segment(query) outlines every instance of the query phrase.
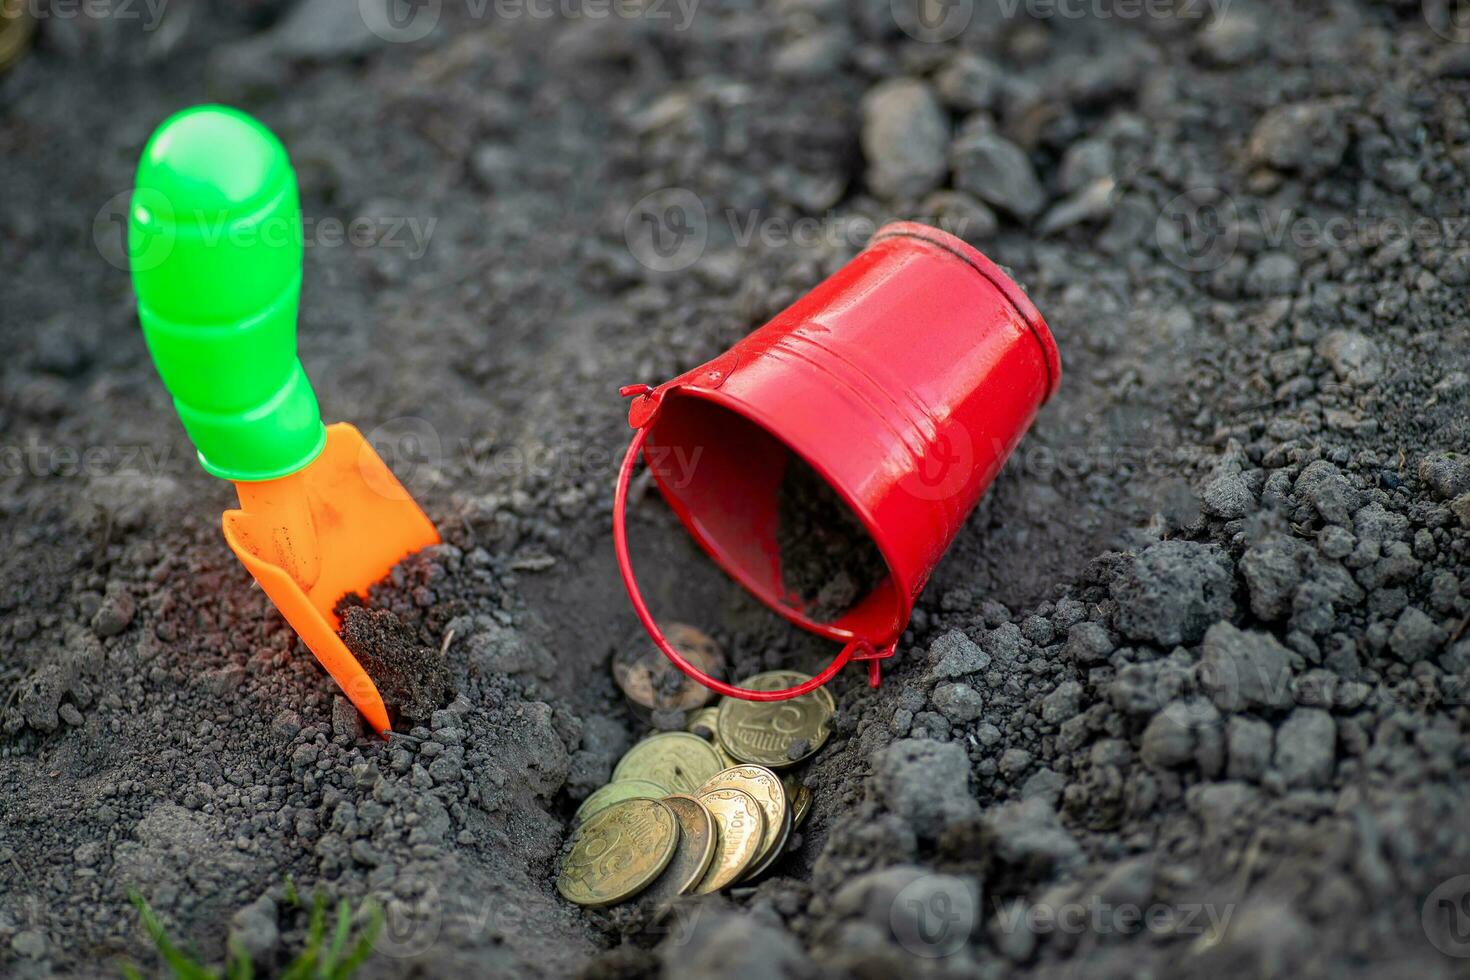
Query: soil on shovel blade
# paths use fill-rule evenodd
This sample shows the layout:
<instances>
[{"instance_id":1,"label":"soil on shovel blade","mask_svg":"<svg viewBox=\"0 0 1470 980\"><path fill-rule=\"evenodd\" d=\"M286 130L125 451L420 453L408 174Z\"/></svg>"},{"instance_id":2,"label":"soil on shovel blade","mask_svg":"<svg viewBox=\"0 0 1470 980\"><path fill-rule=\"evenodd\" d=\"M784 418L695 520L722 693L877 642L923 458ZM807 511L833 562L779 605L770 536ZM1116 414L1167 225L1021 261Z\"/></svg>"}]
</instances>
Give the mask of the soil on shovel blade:
<instances>
[{"instance_id":1,"label":"soil on shovel blade","mask_svg":"<svg viewBox=\"0 0 1470 980\"><path fill-rule=\"evenodd\" d=\"M391 611L366 608L351 595L337 606L341 621L340 636L373 680L392 716L412 722L428 722L435 711L446 706L454 696L453 679L445 657L436 647L419 642L416 629L405 624Z\"/></svg>"},{"instance_id":2,"label":"soil on shovel blade","mask_svg":"<svg viewBox=\"0 0 1470 980\"><path fill-rule=\"evenodd\" d=\"M291 895L376 903L390 916L362 976L981 977L1450 977L1463 974L1470 865L1470 320L1470 246L1463 229L1470 142L1470 46L1448 3L1270 0L1144 5L1136 18L1087 4L953 3L941 25L916 23L911 3L737 2L538 6L559 16L514 16L496 4L406 4L375 34L351 0L101 4L108 16L40 16L35 48L0 78L4 282L0 367L0 977L167 975L128 895L146 897L175 942L220 969L232 943L272 977L306 946L311 916ZM668 380L720 354L851 258L874 227L894 217L939 222L1012 271L1053 329L1066 367L1060 387L933 574L876 691L856 666L833 678L833 732L804 775L814 800L798 846L755 885L656 914L569 906L554 887L575 809L651 726L682 730L685 712L634 713L610 676L611 655L640 635L612 554L611 489L629 432L617 384ZM120 221L142 145L161 119L200 101L238 105L279 133L298 170L307 245L298 350L327 419L357 423L439 527L444 543L402 562L350 620L358 651L430 677L406 684L403 739L372 734L227 549L218 524L233 492L201 471L142 343ZM820 670L836 646L792 627L724 577L657 497L634 486L628 520L638 579L659 621L694 624L721 645L733 681L767 669ZM805 595L878 564L799 558L789 560Z\"/></svg>"},{"instance_id":3,"label":"soil on shovel blade","mask_svg":"<svg viewBox=\"0 0 1470 980\"><path fill-rule=\"evenodd\" d=\"M799 597L812 619L828 622L839 617L874 588L887 573L882 556L861 522L833 488L806 462L793 454L788 461L779 490L777 538L784 584L789 592Z\"/></svg>"}]
</instances>

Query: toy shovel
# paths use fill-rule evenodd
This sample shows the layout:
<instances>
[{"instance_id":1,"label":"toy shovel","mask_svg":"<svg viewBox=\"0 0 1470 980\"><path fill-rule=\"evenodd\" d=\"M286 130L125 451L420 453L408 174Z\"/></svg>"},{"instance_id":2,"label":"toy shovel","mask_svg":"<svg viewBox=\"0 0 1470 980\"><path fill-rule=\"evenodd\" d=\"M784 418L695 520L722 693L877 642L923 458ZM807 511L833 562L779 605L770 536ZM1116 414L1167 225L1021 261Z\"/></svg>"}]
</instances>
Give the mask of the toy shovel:
<instances>
[{"instance_id":1,"label":"toy shovel","mask_svg":"<svg viewBox=\"0 0 1470 980\"><path fill-rule=\"evenodd\" d=\"M303 236L295 177L283 145L263 126L240 111L203 105L177 114L161 124L142 152L129 219L129 252L141 323L148 348L205 471L235 483L241 508L223 513L223 532L229 546L374 730L385 736L391 730L387 710L373 681L340 639L334 607L347 592L361 595L406 555L440 541L435 528L357 429L346 423L323 426L315 396L296 354L296 320L302 281Z\"/></svg>"}]
</instances>

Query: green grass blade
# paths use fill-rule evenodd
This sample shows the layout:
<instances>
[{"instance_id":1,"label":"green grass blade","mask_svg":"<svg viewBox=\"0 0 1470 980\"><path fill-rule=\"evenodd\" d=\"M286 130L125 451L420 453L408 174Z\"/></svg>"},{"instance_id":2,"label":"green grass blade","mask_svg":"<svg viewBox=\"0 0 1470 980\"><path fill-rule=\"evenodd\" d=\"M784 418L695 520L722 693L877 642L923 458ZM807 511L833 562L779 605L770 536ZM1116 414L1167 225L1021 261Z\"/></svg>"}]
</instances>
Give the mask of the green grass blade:
<instances>
[{"instance_id":1,"label":"green grass blade","mask_svg":"<svg viewBox=\"0 0 1470 980\"><path fill-rule=\"evenodd\" d=\"M238 940L232 940L230 944L230 949L226 972L227 980L254 980L253 965L249 953Z\"/></svg>"},{"instance_id":2,"label":"green grass blade","mask_svg":"<svg viewBox=\"0 0 1470 980\"><path fill-rule=\"evenodd\" d=\"M304 948L279 975L282 980L349 980L372 953L374 943L383 925L383 912L376 902L369 899L360 907L364 924L360 931L354 929L352 904L344 898L337 903L329 945L327 941L327 896L318 890L313 896ZM128 896L138 911L141 925L176 980L255 980L254 966L249 954L238 941L230 942L223 974L208 968L173 944L158 917L140 894L133 890ZM122 963L119 968L125 980L146 980L140 970L132 963ZM287 877L287 901L300 905L300 895Z\"/></svg>"},{"instance_id":3,"label":"green grass blade","mask_svg":"<svg viewBox=\"0 0 1470 980\"><path fill-rule=\"evenodd\" d=\"M313 980L316 976L316 967L319 950L315 947L308 947L281 973L281 980Z\"/></svg>"},{"instance_id":4,"label":"green grass blade","mask_svg":"<svg viewBox=\"0 0 1470 980\"><path fill-rule=\"evenodd\" d=\"M141 894L134 890L129 893L130 900L138 911L142 925L161 956L178 980L218 980L217 975L180 950L170 941L162 924Z\"/></svg>"},{"instance_id":5,"label":"green grass blade","mask_svg":"<svg viewBox=\"0 0 1470 980\"><path fill-rule=\"evenodd\" d=\"M336 968L348 940L351 928L351 908L346 898L338 901L335 926L333 932L332 940L321 961L318 975L323 978L330 978L336 976Z\"/></svg>"},{"instance_id":6,"label":"green grass blade","mask_svg":"<svg viewBox=\"0 0 1470 980\"><path fill-rule=\"evenodd\" d=\"M346 980L353 975L372 952L373 945L383 924L383 913L376 903L369 900L364 906L368 915L368 920L356 944L340 966L337 975L337 980Z\"/></svg>"}]
</instances>

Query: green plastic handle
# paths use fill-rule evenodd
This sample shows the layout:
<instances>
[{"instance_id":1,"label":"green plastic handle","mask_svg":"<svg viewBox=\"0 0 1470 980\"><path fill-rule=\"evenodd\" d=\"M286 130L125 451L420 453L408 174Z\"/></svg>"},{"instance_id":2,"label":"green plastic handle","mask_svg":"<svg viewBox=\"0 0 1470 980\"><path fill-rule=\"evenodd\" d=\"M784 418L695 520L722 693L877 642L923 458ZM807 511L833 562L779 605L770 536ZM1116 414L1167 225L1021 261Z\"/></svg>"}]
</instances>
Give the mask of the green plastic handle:
<instances>
[{"instance_id":1,"label":"green plastic handle","mask_svg":"<svg viewBox=\"0 0 1470 980\"><path fill-rule=\"evenodd\" d=\"M151 355L203 466L210 474L234 481L264 481L289 475L312 463L326 442L316 398L297 356L296 325L302 278L303 237L296 180L284 147L268 129L244 113L221 106L197 106L170 117L155 131L142 153L129 213L128 248L141 325Z\"/></svg>"}]
</instances>

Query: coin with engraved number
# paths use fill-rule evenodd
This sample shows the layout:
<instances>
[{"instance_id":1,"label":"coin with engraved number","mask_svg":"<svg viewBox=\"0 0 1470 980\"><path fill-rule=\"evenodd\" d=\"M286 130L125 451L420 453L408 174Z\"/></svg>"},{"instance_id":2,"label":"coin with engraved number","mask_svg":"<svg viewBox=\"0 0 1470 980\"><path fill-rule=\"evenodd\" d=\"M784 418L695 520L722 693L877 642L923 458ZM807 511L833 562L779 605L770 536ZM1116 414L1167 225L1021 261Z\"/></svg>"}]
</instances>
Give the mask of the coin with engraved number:
<instances>
[{"instance_id":1,"label":"coin with engraved number","mask_svg":"<svg viewBox=\"0 0 1470 980\"><path fill-rule=\"evenodd\" d=\"M718 742L733 756L741 761L776 768L791 766L815 753L827 740L835 707L831 694L822 687L800 697L770 702L755 702L737 698L724 698L719 706L717 725ZM747 679L739 686L762 691L783 689L810 680L810 676L790 671L770 671Z\"/></svg>"},{"instance_id":2,"label":"coin with engraved number","mask_svg":"<svg viewBox=\"0 0 1470 980\"><path fill-rule=\"evenodd\" d=\"M769 850L760 855L757 861L741 878L741 882L750 882L760 877L785 853L794 825L794 812L792 806L788 804L784 809L780 831L771 844Z\"/></svg>"},{"instance_id":3,"label":"coin with engraved number","mask_svg":"<svg viewBox=\"0 0 1470 980\"><path fill-rule=\"evenodd\" d=\"M661 801L674 812L680 826L680 838L678 847L668 866L656 881L645 890L644 895L656 901L663 901L688 893L702 880L709 869L716 851L716 827L710 811L695 798L685 795L670 795Z\"/></svg>"},{"instance_id":4,"label":"coin with engraved number","mask_svg":"<svg viewBox=\"0 0 1470 980\"><path fill-rule=\"evenodd\" d=\"M604 785L588 796L579 807L575 814L576 820L585 820L600 810L615 803L637 798L659 799L670 794L670 790L649 780L631 779Z\"/></svg>"},{"instance_id":5,"label":"coin with engraved number","mask_svg":"<svg viewBox=\"0 0 1470 980\"><path fill-rule=\"evenodd\" d=\"M754 866L762 866L783 841L790 828L790 820L784 788L779 777L769 769L754 765L740 765L720 772L705 783L699 795L708 790L724 788L739 789L751 795L760 807L763 815L764 827L760 851Z\"/></svg>"},{"instance_id":6,"label":"coin with engraved number","mask_svg":"<svg viewBox=\"0 0 1470 980\"><path fill-rule=\"evenodd\" d=\"M717 844L716 855L704 878L693 889L693 894L709 894L736 882L758 858L764 831L762 809L753 797L740 789L722 788L700 793L696 798L711 813L717 828Z\"/></svg>"},{"instance_id":7,"label":"coin with engraved number","mask_svg":"<svg viewBox=\"0 0 1470 980\"><path fill-rule=\"evenodd\" d=\"M723 759L713 746L698 736L685 732L667 732L651 736L634 745L620 760L614 770L612 778L614 782L629 779L645 779L667 788L668 794L691 794L724 767Z\"/></svg>"},{"instance_id":8,"label":"coin with engraved number","mask_svg":"<svg viewBox=\"0 0 1470 980\"><path fill-rule=\"evenodd\" d=\"M635 642L614 656L612 670L616 684L632 702L645 710L676 709L691 711L705 705L712 695L711 691L682 672L657 647L645 642ZM675 623L664 629L665 637L678 652L703 672L717 678L724 676L725 658L718 645L710 637L693 627Z\"/></svg>"},{"instance_id":9,"label":"coin with engraved number","mask_svg":"<svg viewBox=\"0 0 1470 980\"><path fill-rule=\"evenodd\" d=\"M611 805L592 815L582 824L562 865L557 885L559 892L567 899L580 905L599 906L620 902L642 891L664 871L677 849L680 834L679 823L671 809L659 800L633 799Z\"/></svg>"}]
</instances>

